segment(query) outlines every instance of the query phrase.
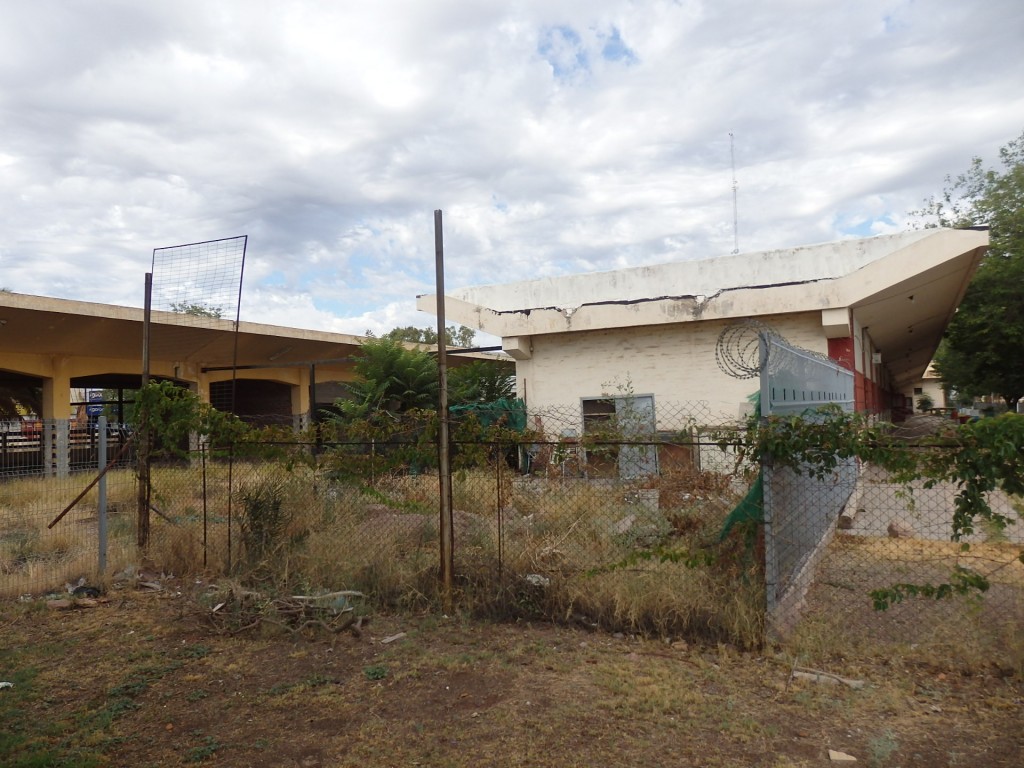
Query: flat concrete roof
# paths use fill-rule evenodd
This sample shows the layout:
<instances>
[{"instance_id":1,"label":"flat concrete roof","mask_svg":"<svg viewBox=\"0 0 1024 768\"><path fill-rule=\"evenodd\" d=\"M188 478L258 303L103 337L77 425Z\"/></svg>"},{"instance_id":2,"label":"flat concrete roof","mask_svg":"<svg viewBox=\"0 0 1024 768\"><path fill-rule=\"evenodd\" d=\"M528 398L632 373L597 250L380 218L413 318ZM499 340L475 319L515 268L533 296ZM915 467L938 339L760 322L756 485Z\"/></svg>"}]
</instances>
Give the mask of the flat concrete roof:
<instances>
[{"instance_id":1,"label":"flat concrete roof","mask_svg":"<svg viewBox=\"0 0 1024 768\"><path fill-rule=\"evenodd\" d=\"M3 353L124 358L142 356L143 309L6 292L0 292L0 368ZM346 357L357 351L364 338L351 335L243 322L238 327L237 348L239 365L283 365ZM151 358L212 366L232 365L235 349L234 321L154 311L151 333Z\"/></svg>"},{"instance_id":2,"label":"flat concrete roof","mask_svg":"<svg viewBox=\"0 0 1024 768\"><path fill-rule=\"evenodd\" d=\"M921 377L989 242L988 231L937 228L865 238L619 270L452 290L445 295L446 318L502 338L726 319L818 311L837 317L843 309L870 333L897 385ZM419 309L434 312L435 296L418 296ZM843 335L841 328L828 335Z\"/></svg>"}]
</instances>

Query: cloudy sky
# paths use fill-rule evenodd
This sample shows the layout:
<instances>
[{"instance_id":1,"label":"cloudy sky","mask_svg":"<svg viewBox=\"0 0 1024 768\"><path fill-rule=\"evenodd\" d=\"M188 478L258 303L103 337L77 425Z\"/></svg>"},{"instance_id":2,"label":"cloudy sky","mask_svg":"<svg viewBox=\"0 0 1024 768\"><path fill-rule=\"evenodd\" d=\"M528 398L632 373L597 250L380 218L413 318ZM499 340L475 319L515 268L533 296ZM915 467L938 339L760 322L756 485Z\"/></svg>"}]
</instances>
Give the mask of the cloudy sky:
<instances>
[{"instance_id":1,"label":"cloudy sky","mask_svg":"<svg viewBox=\"0 0 1024 768\"><path fill-rule=\"evenodd\" d=\"M433 210L443 209L448 288L729 254L734 246L730 132L734 137L740 251L752 251L899 231L909 227L907 214L977 155L994 162L998 148L1024 131L1024 5L1018 0L649 0L431 0L262 0L0 0L0 286L16 292L139 306L154 248L248 234L242 319L352 333L434 321L414 308L416 294L434 292Z\"/></svg>"}]
</instances>

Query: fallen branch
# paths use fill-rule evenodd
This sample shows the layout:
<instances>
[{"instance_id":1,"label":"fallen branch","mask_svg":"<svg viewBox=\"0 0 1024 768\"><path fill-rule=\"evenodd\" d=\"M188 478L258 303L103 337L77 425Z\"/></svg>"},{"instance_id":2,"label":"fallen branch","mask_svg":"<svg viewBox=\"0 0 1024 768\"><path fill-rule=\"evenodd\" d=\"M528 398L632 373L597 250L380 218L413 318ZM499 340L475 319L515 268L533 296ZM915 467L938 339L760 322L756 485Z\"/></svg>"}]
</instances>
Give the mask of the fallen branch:
<instances>
[{"instance_id":1,"label":"fallen branch","mask_svg":"<svg viewBox=\"0 0 1024 768\"><path fill-rule=\"evenodd\" d=\"M817 670L802 668L794 668L791 674L791 678L806 680L814 682L836 684L843 684L853 689L858 690L862 689L865 685L864 681L846 678L830 673Z\"/></svg>"}]
</instances>

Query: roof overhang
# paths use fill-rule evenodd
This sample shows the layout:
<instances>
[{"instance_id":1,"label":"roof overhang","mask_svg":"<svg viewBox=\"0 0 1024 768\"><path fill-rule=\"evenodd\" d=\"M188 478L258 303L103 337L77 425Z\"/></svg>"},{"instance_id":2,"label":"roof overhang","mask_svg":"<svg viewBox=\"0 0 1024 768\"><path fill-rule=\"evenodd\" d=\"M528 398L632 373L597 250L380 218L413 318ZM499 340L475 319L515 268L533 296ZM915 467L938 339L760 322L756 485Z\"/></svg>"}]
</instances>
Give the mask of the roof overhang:
<instances>
[{"instance_id":1,"label":"roof overhang","mask_svg":"<svg viewBox=\"0 0 1024 768\"><path fill-rule=\"evenodd\" d=\"M819 311L828 316L827 336L852 335L852 328L834 328L835 318L844 312L868 332L897 386L921 377L988 244L987 230L926 229L891 235L629 269L451 291L445 298L446 318L503 338ZM429 295L418 297L419 309L433 313L437 298Z\"/></svg>"},{"instance_id":2,"label":"roof overhang","mask_svg":"<svg viewBox=\"0 0 1024 768\"><path fill-rule=\"evenodd\" d=\"M239 323L237 338L233 321L165 312L153 312L150 351L152 359L196 364L209 367L230 366L235 361L236 345L238 366L291 365L349 357L357 351L363 339L357 336L244 322ZM103 358L141 358L144 311L137 308L2 292L0 296L0 350L4 353L63 356L69 357L86 355Z\"/></svg>"}]
</instances>

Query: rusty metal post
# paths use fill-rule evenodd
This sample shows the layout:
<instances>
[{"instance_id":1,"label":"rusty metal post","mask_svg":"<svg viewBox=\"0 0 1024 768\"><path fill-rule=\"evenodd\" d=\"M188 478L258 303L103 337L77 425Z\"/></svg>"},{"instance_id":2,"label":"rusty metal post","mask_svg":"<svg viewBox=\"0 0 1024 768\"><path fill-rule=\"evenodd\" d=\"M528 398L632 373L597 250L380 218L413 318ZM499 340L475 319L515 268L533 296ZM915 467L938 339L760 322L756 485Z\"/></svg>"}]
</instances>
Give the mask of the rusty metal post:
<instances>
[{"instance_id":1,"label":"rusty metal post","mask_svg":"<svg viewBox=\"0 0 1024 768\"><path fill-rule=\"evenodd\" d=\"M143 402L137 410L136 414L138 422L135 426L138 434L137 443L138 458L137 463L138 484L137 493L137 545L143 551L148 548L150 529L150 449L149 416L147 407ZM145 274L144 313L142 351L141 389L145 390L149 383L150 365L150 344L153 272Z\"/></svg>"},{"instance_id":2,"label":"rusty metal post","mask_svg":"<svg viewBox=\"0 0 1024 768\"><path fill-rule=\"evenodd\" d=\"M443 599L446 609L451 607L453 584L454 556L452 501L452 482L450 462L450 448L446 356L443 237L442 230L442 210L434 210L437 321L438 347L439 405L439 437L438 454L439 458L440 522L439 526L440 548L440 571Z\"/></svg>"}]
</instances>

